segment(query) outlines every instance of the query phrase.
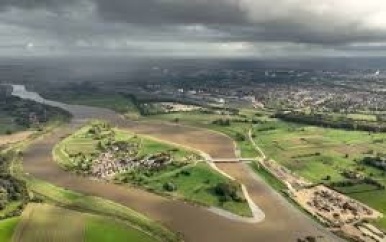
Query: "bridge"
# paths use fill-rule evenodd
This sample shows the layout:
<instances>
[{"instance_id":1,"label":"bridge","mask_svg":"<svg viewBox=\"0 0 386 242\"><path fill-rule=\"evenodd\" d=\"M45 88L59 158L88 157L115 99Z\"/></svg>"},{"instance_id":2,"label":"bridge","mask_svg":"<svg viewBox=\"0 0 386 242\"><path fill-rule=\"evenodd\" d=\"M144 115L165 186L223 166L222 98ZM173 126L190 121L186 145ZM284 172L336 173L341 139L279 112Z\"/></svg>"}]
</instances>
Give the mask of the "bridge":
<instances>
[{"instance_id":1,"label":"bridge","mask_svg":"<svg viewBox=\"0 0 386 242\"><path fill-rule=\"evenodd\" d=\"M257 161L257 159L255 158L215 158L209 161L212 161L210 162L217 163L240 163L244 162L248 163L250 162Z\"/></svg>"}]
</instances>

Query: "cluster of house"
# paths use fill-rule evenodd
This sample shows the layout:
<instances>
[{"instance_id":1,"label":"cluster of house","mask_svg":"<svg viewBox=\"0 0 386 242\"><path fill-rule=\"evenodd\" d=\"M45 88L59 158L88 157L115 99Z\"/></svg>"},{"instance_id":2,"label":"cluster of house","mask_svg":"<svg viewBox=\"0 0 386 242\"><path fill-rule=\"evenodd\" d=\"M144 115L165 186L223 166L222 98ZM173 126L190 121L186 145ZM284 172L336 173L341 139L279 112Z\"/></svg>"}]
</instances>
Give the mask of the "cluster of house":
<instances>
[{"instance_id":1,"label":"cluster of house","mask_svg":"<svg viewBox=\"0 0 386 242\"><path fill-rule=\"evenodd\" d=\"M171 162L171 158L170 154L165 153L161 153L147 156L142 158L134 157L117 158L113 153L108 151L101 154L92 162L91 175L97 178L102 179L109 180L113 178L117 174L130 171L137 168L150 169L148 170L162 168Z\"/></svg>"}]
</instances>

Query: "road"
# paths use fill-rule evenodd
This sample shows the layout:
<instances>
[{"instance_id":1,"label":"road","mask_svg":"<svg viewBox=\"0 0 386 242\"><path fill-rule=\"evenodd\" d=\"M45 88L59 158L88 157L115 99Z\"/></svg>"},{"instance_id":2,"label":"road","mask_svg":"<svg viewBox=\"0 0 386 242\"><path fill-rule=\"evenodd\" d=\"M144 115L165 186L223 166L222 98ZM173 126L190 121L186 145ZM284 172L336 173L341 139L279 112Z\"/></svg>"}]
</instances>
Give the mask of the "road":
<instances>
[{"instance_id":1,"label":"road","mask_svg":"<svg viewBox=\"0 0 386 242\"><path fill-rule=\"evenodd\" d=\"M26 151L24 155L24 170L32 176L75 191L108 199L120 203L162 223L176 232L181 232L186 242L233 242L237 241L246 242L292 242L310 235L322 238L317 241L342 241L323 227L294 207L267 184L252 173L248 166L243 163L218 164L219 168L245 185L251 198L265 213L265 219L259 223L246 223L240 222L220 216L204 208L185 203L181 201L172 200L141 190L92 180L71 174L61 169L52 159L51 153L54 146L66 135L70 134L88 120L97 118L106 120L138 134L150 135L159 139L188 146L206 153L213 157L230 158L235 158L234 146L233 141L226 136L207 130L191 127L163 123L156 125L152 123L127 121L111 110L81 106L68 105L46 100L35 94L27 92L21 87L16 87L14 94L23 98L28 98L68 110L73 114L73 120L67 127L56 130L49 135L35 141Z\"/></svg>"}]
</instances>

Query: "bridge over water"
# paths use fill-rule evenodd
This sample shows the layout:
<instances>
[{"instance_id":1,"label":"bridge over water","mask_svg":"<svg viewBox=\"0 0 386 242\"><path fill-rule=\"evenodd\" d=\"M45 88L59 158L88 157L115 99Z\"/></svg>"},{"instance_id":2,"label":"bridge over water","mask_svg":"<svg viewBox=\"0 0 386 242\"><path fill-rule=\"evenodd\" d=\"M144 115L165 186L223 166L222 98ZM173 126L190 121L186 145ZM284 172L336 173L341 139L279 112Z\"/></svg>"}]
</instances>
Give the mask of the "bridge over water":
<instances>
[{"instance_id":1,"label":"bridge over water","mask_svg":"<svg viewBox=\"0 0 386 242\"><path fill-rule=\"evenodd\" d=\"M210 162L217 163L241 163L243 162L248 163L253 162L258 160L255 158L214 158L216 159L211 159Z\"/></svg>"}]
</instances>

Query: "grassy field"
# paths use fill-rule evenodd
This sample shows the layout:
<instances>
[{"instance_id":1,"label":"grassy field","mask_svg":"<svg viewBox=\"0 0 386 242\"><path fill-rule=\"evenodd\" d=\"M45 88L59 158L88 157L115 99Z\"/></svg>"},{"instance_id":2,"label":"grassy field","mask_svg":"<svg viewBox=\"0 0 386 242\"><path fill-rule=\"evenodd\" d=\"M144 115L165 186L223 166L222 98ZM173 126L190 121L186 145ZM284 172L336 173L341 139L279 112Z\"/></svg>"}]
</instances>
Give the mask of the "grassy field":
<instances>
[{"instance_id":1,"label":"grassy field","mask_svg":"<svg viewBox=\"0 0 386 242\"><path fill-rule=\"evenodd\" d=\"M148 242L155 240L145 233L131 227L121 221L111 219L111 218L83 213L46 204L29 204L23 213L21 220L16 229L13 238L14 242L52 241L59 242L75 241L84 242L112 242L129 241Z\"/></svg>"},{"instance_id":2,"label":"grassy field","mask_svg":"<svg viewBox=\"0 0 386 242\"><path fill-rule=\"evenodd\" d=\"M386 153L386 147L384 143L386 140L386 134L380 133L373 133L358 131L350 131L317 127L311 126L288 123L280 121L272 121L265 124L259 124L253 129L256 136L255 140L265 152L267 156L274 159L291 170L313 182L317 183L322 182L326 183L343 181L347 179L341 173L346 170L353 170L358 171L363 175L375 179L386 186L386 178L384 172L368 166L359 165L356 161L360 160L370 153ZM365 203L378 210L386 214L386 191L377 189L374 185L359 184L348 187L339 187L337 189L346 194ZM382 219L378 223L386 230L386 219ZM325 179L328 175L330 179L328 181Z\"/></svg>"},{"instance_id":3,"label":"grassy field","mask_svg":"<svg viewBox=\"0 0 386 242\"><path fill-rule=\"evenodd\" d=\"M250 216L252 215L247 202L238 202L229 200L225 202L220 201L219 197L215 192L215 188L217 184L230 182L229 179L223 176L211 168L204 162L185 166L179 169L175 169L158 173L148 178L144 176L143 179L143 186L158 193L165 194L188 201L204 205L205 206L212 206L221 208L242 216ZM173 183L176 187L176 191L167 192L163 187L165 183ZM242 197L240 188L239 192Z\"/></svg>"},{"instance_id":4,"label":"grassy field","mask_svg":"<svg viewBox=\"0 0 386 242\"><path fill-rule=\"evenodd\" d=\"M20 217L15 217L11 218L3 220L0 221L0 241L3 242L10 242L12 241L12 237L17 226L20 220Z\"/></svg>"},{"instance_id":5,"label":"grassy field","mask_svg":"<svg viewBox=\"0 0 386 242\"><path fill-rule=\"evenodd\" d=\"M354 160L362 159L368 152L381 153L386 152L386 148L383 142L386 141L386 134L378 134L365 132L340 130L301 125L291 124L279 121L274 121L264 124L257 125L254 130L256 136L255 140L264 151L268 157L271 157L302 176L314 182L322 182L327 175L331 175L331 181L337 181L343 179L341 172L346 169L351 169L355 164ZM367 166L363 172L367 174L380 174L381 172Z\"/></svg>"},{"instance_id":6,"label":"grassy field","mask_svg":"<svg viewBox=\"0 0 386 242\"><path fill-rule=\"evenodd\" d=\"M135 229L120 221L110 219L106 220L106 218L99 216L89 216L86 221L85 236L85 242L126 242L130 241L137 242L154 242L154 238L140 231Z\"/></svg>"}]
</instances>

